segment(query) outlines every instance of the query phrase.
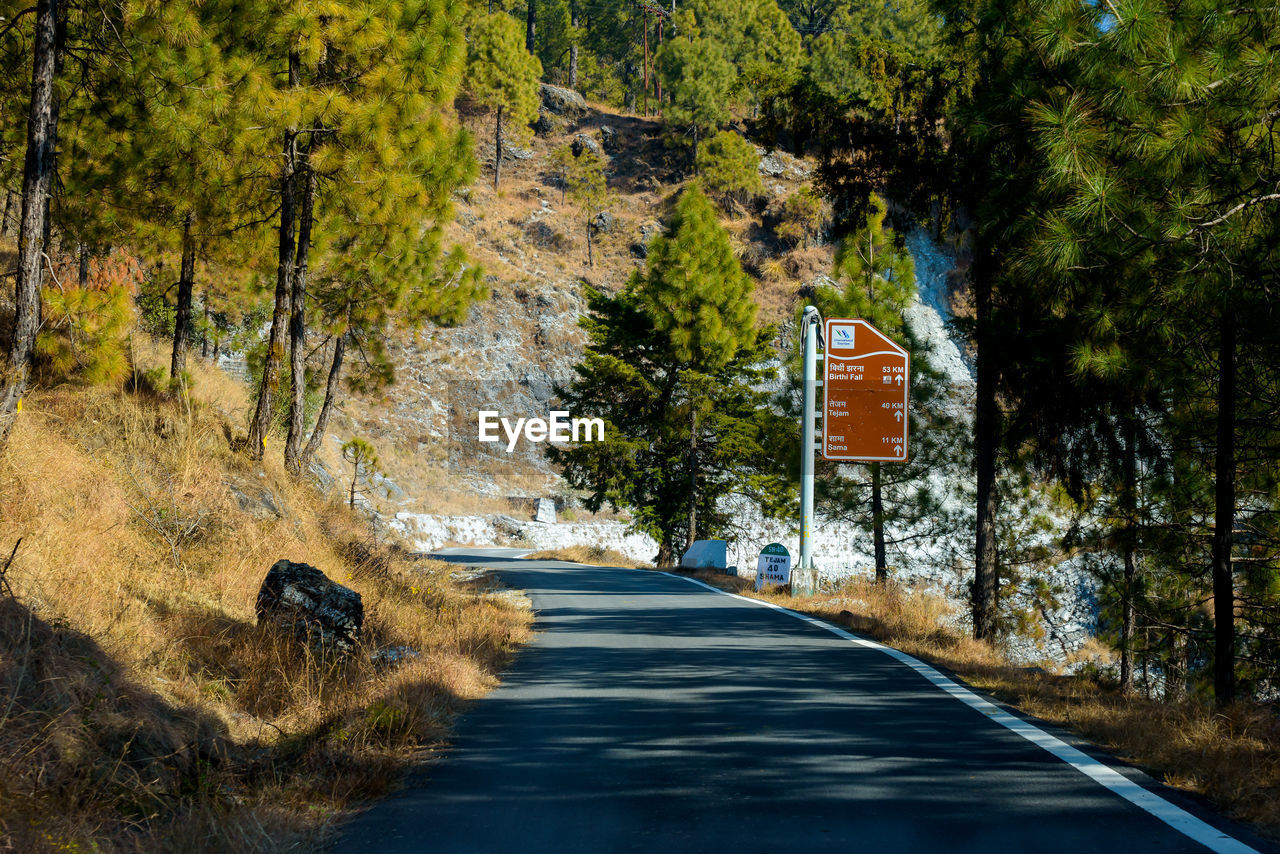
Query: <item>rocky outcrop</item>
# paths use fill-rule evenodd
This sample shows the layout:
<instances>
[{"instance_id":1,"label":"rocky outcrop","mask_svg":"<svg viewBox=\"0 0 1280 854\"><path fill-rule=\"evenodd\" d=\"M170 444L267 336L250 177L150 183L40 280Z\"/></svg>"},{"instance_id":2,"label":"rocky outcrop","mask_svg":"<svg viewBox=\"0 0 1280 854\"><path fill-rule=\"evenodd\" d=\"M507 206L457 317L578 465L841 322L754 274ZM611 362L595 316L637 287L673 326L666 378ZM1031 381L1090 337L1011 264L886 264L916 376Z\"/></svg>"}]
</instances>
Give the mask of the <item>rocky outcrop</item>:
<instances>
[{"instance_id":1,"label":"rocky outcrop","mask_svg":"<svg viewBox=\"0 0 1280 854\"><path fill-rule=\"evenodd\" d=\"M591 227L595 232L605 234L612 232L616 223L616 219L613 214L608 211L600 211L591 221Z\"/></svg>"},{"instance_id":2,"label":"rocky outcrop","mask_svg":"<svg viewBox=\"0 0 1280 854\"><path fill-rule=\"evenodd\" d=\"M790 155L780 151L766 152L762 148L756 147L757 152L761 157L758 169L760 174L770 177L778 178L783 177L802 180L807 179L811 174L811 169L803 163Z\"/></svg>"},{"instance_id":3,"label":"rocky outcrop","mask_svg":"<svg viewBox=\"0 0 1280 854\"><path fill-rule=\"evenodd\" d=\"M588 109L586 102L580 94L573 90L542 83L540 87L541 107L551 113L571 119L577 119L584 115Z\"/></svg>"},{"instance_id":4,"label":"rocky outcrop","mask_svg":"<svg viewBox=\"0 0 1280 854\"><path fill-rule=\"evenodd\" d=\"M281 509L280 504L269 488L263 487L258 487L248 484L241 484L226 482L228 489L241 511L255 518L262 519L278 519L283 518L284 514Z\"/></svg>"},{"instance_id":5,"label":"rocky outcrop","mask_svg":"<svg viewBox=\"0 0 1280 854\"><path fill-rule=\"evenodd\" d=\"M319 569L304 563L280 560L271 567L258 593L256 611L259 623L270 622L287 629L309 642L323 648L349 651L357 644L362 626L364 613L360 594L329 579Z\"/></svg>"},{"instance_id":6,"label":"rocky outcrop","mask_svg":"<svg viewBox=\"0 0 1280 854\"><path fill-rule=\"evenodd\" d=\"M648 255L650 245L653 239L663 233L663 228L658 222L643 224L639 229L640 239L630 246L630 251L633 257L640 259L645 259Z\"/></svg>"},{"instance_id":7,"label":"rocky outcrop","mask_svg":"<svg viewBox=\"0 0 1280 854\"><path fill-rule=\"evenodd\" d=\"M504 141L502 149L503 160L511 162L529 160L533 158L533 150L519 147Z\"/></svg>"},{"instance_id":8,"label":"rocky outcrop","mask_svg":"<svg viewBox=\"0 0 1280 854\"><path fill-rule=\"evenodd\" d=\"M603 152L599 144L591 137L583 133L579 133L574 136L570 144L570 150L575 158L580 157L584 151L590 151L598 157L603 157Z\"/></svg>"},{"instance_id":9,"label":"rocky outcrop","mask_svg":"<svg viewBox=\"0 0 1280 854\"><path fill-rule=\"evenodd\" d=\"M539 136L546 137L561 133L569 127L567 121L546 111L542 110L530 125L531 129Z\"/></svg>"}]
</instances>

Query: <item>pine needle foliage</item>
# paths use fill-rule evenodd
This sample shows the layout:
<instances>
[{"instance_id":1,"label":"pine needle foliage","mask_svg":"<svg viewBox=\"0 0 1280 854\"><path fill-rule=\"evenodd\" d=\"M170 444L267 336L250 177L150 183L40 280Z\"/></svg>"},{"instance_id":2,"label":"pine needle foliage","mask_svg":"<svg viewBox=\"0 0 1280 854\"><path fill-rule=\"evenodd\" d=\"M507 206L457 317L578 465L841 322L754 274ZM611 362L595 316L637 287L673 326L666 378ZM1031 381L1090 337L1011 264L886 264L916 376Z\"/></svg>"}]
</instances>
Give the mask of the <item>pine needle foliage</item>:
<instances>
[{"instance_id":1,"label":"pine needle foliage","mask_svg":"<svg viewBox=\"0 0 1280 854\"><path fill-rule=\"evenodd\" d=\"M469 29L466 89L476 101L494 113L494 188L499 186L504 139L519 141L529 135L528 124L537 116L538 100L538 85L542 70L540 61L525 49L525 35L514 19L504 13L478 16Z\"/></svg>"},{"instance_id":2,"label":"pine needle foliage","mask_svg":"<svg viewBox=\"0 0 1280 854\"><path fill-rule=\"evenodd\" d=\"M585 234L588 253L588 266L594 266L593 238L596 230L595 224L596 218L608 205L609 191L603 158L584 145L575 153L570 145L565 145L553 152L552 160L553 168L558 171L566 193L578 208Z\"/></svg>"},{"instance_id":3,"label":"pine needle foliage","mask_svg":"<svg viewBox=\"0 0 1280 854\"><path fill-rule=\"evenodd\" d=\"M717 197L728 213L748 203L751 198L763 192L763 182L759 173L760 157L753 146L739 134L733 131L725 130L710 138L699 154L697 169L700 181L713 196Z\"/></svg>"},{"instance_id":4,"label":"pine needle foliage","mask_svg":"<svg viewBox=\"0 0 1280 854\"><path fill-rule=\"evenodd\" d=\"M718 41L689 33L689 29L682 29L679 35L665 42L655 58L655 66L670 100L664 111L664 121L677 132L689 138L692 146L692 162L696 166L700 141L728 121L731 96L736 82L736 72L726 50Z\"/></svg>"}]
</instances>

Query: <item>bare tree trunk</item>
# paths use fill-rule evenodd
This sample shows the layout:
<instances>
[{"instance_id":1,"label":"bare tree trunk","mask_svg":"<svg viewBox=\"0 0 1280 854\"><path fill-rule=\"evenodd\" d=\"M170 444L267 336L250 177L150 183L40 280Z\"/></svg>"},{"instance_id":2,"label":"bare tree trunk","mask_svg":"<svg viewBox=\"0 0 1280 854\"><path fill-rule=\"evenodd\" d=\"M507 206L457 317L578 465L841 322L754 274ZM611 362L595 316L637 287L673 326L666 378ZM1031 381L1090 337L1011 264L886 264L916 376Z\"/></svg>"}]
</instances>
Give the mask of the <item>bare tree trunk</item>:
<instances>
[{"instance_id":1,"label":"bare tree trunk","mask_svg":"<svg viewBox=\"0 0 1280 854\"><path fill-rule=\"evenodd\" d=\"M261 460L272 418L273 396L279 385L280 369L284 353L284 336L289 313L290 291L295 254L295 164L296 130L290 129L285 136L284 153L281 181L280 222L278 240L278 264L273 313L264 365L255 412L249 428L247 450L253 460ZM297 52L289 55L290 86L297 86L300 79L300 60Z\"/></svg>"},{"instance_id":2,"label":"bare tree trunk","mask_svg":"<svg viewBox=\"0 0 1280 854\"><path fill-rule=\"evenodd\" d=\"M1169 635L1168 649L1164 672L1164 691L1163 700L1167 703L1178 703L1184 700L1186 695L1187 673L1185 668L1186 654L1188 646L1187 639L1184 635L1177 631L1171 631Z\"/></svg>"},{"instance_id":3,"label":"bare tree trunk","mask_svg":"<svg viewBox=\"0 0 1280 854\"><path fill-rule=\"evenodd\" d=\"M578 34L579 20L578 3L574 0L570 0L570 12L573 40L570 45L568 76L568 87L576 90L578 79Z\"/></svg>"},{"instance_id":4,"label":"bare tree trunk","mask_svg":"<svg viewBox=\"0 0 1280 854\"><path fill-rule=\"evenodd\" d=\"M1215 703L1220 708L1230 705L1235 699L1236 683L1234 669L1234 620L1235 598L1231 550L1235 503L1235 459L1234 440L1236 401L1236 334L1234 317L1230 307L1224 307L1222 316L1219 346L1220 373L1218 391L1217 433L1215 484L1215 514L1212 547L1212 565L1215 637L1214 656L1214 681Z\"/></svg>"},{"instance_id":5,"label":"bare tree trunk","mask_svg":"<svg viewBox=\"0 0 1280 854\"><path fill-rule=\"evenodd\" d=\"M657 112L661 115L662 111L663 92L661 79L655 69L654 82L657 108ZM660 51L663 40L664 17L659 15L657 20L658 34L657 44Z\"/></svg>"},{"instance_id":6,"label":"bare tree trunk","mask_svg":"<svg viewBox=\"0 0 1280 854\"><path fill-rule=\"evenodd\" d=\"M0 236L7 237L10 232L10 224L12 220L12 214L13 202L15 195L12 190L6 189L6 198L3 216L3 220L0 220Z\"/></svg>"},{"instance_id":7,"label":"bare tree trunk","mask_svg":"<svg viewBox=\"0 0 1280 854\"><path fill-rule=\"evenodd\" d=\"M527 0L527 15L526 46L529 53L535 54L536 4L536 0Z\"/></svg>"},{"instance_id":8,"label":"bare tree trunk","mask_svg":"<svg viewBox=\"0 0 1280 854\"><path fill-rule=\"evenodd\" d=\"M339 386L345 349L346 335L345 330L335 337L334 349L327 381L325 397L310 438L302 453L302 464L309 462L320 448L336 398Z\"/></svg>"},{"instance_id":9,"label":"bare tree trunk","mask_svg":"<svg viewBox=\"0 0 1280 854\"><path fill-rule=\"evenodd\" d=\"M0 380L0 450L6 444L28 382L32 354L40 317L44 226L47 216L56 147L55 91L56 37L59 11L58 0L38 0L33 36L33 71L24 166L18 245L18 264L14 314L8 354Z\"/></svg>"},{"instance_id":10,"label":"bare tree trunk","mask_svg":"<svg viewBox=\"0 0 1280 854\"><path fill-rule=\"evenodd\" d=\"M698 414L696 405L691 400L691 431L689 444L690 488L690 504L686 551L693 546L696 539L697 513L697 444Z\"/></svg>"},{"instance_id":11,"label":"bare tree trunk","mask_svg":"<svg viewBox=\"0 0 1280 854\"><path fill-rule=\"evenodd\" d=\"M195 267L195 237L194 233L195 213L190 211L184 219L180 274L179 278L170 374L171 381L176 382L185 370L188 343L190 336Z\"/></svg>"},{"instance_id":12,"label":"bare tree trunk","mask_svg":"<svg viewBox=\"0 0 1280 854\"><path fill-rule=\"evenodd\" d=\"M210 318L209 293L207 286L202 296L203 316L203 328L201 348L201 357L205 359L209 358Z\"/></svg>"},{"instance_id":13,"label":"bare tree trunk","mask_svg":"<svg viewBox=\"0 0 1280 854\"><path fill-rule=\"evenodd\" d=\"M1136 576L1136 558L1135 551L1131 545L1126 545L1124 552L1123 587L1121 592L1120 673L1120 688L1123 693L1131 693L1133 689L1133 641L1136 619L1133 595Z\"/></svg>"},{"instance_id":14,"label":"bare tree trunk","mask_svg":"<svg viewBox=\"0 0 1280 854\"><path fill-rule=\"evenodd\" d=\"M660 544L655 563L657 567L671 567L673 564L673 557L674 549L672 543L665 538Z\"/></svg>"},{"instance_id":15,"label":"bare tree trunk","mask_svg":"<svg viewBox=\"0 0 1280 854\"><path fill-rule=\"evenodd\" d=\"M309 165L310 149L303 157L299 178L303 192L299 222L298 242L292 280L290 331L291 398L288 430L285 451L285 469L295 474L301 473L301 450L305 428L306 297L307 274L316 187L316 175Z\"/></svg>"},{"instance_id":16,"label":"bare tree trunk","mask_svg":"<svg viewBox=\"0 0 1280 854\"><path fill-rule=\"evenodd\" d=\"M495 128L495 151L494 174L494 189L496 193L499 186L502 157L502 118L503 108L499 107L496 111Z\"/></svg>"},{"instance_id":17,"label":"bare tree trunk","mask_svg":"<svg viewBox=\"0 0 1280 854\"><path fill-rule=\"evenodd\" d=\"M884 516L882 494L882 476L880 463L871 463L872 487L872 519L876 582L882 584L887 583L887 558L884 531Z\"/></svg>"},{"instance_id":18,"label":"bare tree trunk","mask_svg":"<svg viewBox=\"0 0 1280 854\"><path fill-rule=\"evenodd\" d=\"M992 640L996 634L997 563L995 522L997 497L995 488L997 432L997 408L994 358L989 348L992 302L991 285L987 269L978 269L974 278L978 340L976 390L976 408L974 432L977 494L975 568L972 606L974 635L979 640Z\"/></svg>"},{"instance_id":19,"label":"bare tree trunk","mask_svg":"<svg viewBox=\"0 0 1280 854\"><path fill-rule=\"evenodd\" d=\"M1150 670L1151 648L1151 637L1150 628L1144 629L1143 650L1143 654L1140 660L1142 677L1143 693L1145 698L1150 699L1152 695Z\"/></svg>"},{"instance_id":20,"label":"bare tree trunk","mask_svg":"<svg viewBox=\"0 0 1280 854\"><path fill-rule=\"evenodd\" d=\"M77 247L78 261L78 283L81 288L87 287L88 283L90 269L90 254L88 245L83 242L79 242Z\"/></svg>"},{"instance_id":21,"label":"bare tree trunk","mask_svg":"<svg viewBox=\"0 0 1280 854\"><path fill-rule=\"evenodd\" d=\"M648 102L649 90L648 34L648 7L644 5L643 10L642 26L643 36L643 72L642 76L643 96L643 109L645 117L649 115L649 102Z\"/></svg>"},{"instance_id":22,"label":"bare tree trunk","mask_svg":"<svg viewBox=\"0 0 1280 854\"><path fill-rule=\"evenodd\" d=\"M1121 594L1120 647L1120 688L1123 693L1133 692L1133 639L1135 626L1136 542L1137 535L1136 500L1136 426L1134 416L1125 416L1123 427L1125 445L1122 476L1122 510L1125 516L1125 525L1123 549L1123 576Z\"/></svg>"}]
</instances>

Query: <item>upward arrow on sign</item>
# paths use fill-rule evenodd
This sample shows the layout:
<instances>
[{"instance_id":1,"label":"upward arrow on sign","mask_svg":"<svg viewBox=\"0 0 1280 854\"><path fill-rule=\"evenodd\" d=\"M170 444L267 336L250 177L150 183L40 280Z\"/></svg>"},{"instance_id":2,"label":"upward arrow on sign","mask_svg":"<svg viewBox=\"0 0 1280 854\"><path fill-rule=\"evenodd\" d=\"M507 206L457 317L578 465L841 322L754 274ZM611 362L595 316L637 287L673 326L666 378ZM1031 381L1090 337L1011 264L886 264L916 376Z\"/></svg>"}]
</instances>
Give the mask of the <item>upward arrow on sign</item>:
<instances>
[{"instance_id":1,"label":"upward arrow on sign","mask_svg":"<svg viewBox=\"0 0 1280 854\"><path fill-rule=\"evenodd\" d=\"M823 362L825 366L822 451L825 459L852 461L904 461L907 457L909 381L909 357L906 350L863 319L827 319L824 324L826 350Z\"/></svg>"}]
</instances>

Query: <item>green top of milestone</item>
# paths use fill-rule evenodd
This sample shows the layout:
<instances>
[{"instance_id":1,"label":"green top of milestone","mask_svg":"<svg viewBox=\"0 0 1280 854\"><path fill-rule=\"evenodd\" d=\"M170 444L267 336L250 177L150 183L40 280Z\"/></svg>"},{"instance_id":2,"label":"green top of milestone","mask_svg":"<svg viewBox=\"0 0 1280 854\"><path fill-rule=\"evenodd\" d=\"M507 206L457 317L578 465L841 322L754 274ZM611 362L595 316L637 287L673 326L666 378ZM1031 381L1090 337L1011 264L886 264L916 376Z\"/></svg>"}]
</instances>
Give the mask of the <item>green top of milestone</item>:
<instances>
[{"instance_id":1,"label":"green top of milestone","mask_svg":"<svg viewBox=\"0 0 1280 854\"><path fill-rule=\"evenodd\" d=\"M762 555L772 555L790 557L788 550L783 545L776 543L771 543L763 548L761 552Z\"/></svg>"}]
</instances>

